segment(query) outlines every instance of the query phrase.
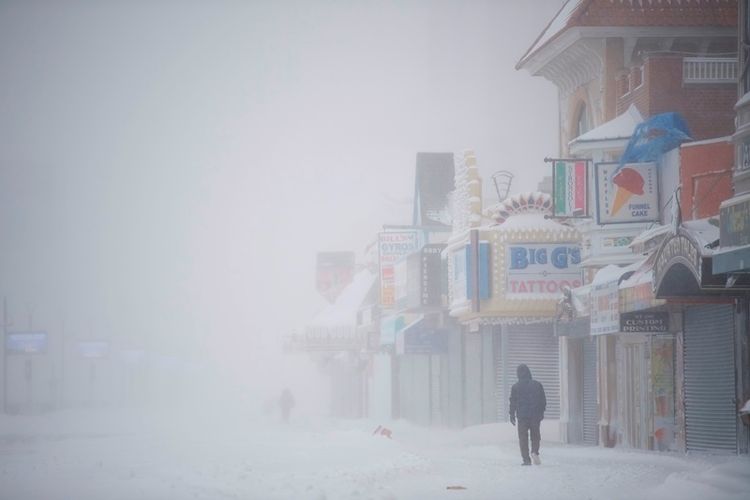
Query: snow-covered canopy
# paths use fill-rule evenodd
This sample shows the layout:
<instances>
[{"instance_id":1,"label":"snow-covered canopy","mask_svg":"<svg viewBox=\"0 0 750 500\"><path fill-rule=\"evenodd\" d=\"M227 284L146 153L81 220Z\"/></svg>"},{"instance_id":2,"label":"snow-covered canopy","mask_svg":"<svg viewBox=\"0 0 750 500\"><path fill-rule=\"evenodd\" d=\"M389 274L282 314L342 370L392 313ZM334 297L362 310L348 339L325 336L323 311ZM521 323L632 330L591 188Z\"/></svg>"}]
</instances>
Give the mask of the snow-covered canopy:
<instances>
[{"instance_id":1,"label":"snow-covered canopy","mask_svg":"<svg viewBox=\"0 0 750 500\"><path fill-rule=\"evenodd\" d=\"M643 117L635 105L631 104L626 111L615 118L596 127L570 141L571 146L581 143L620 140L628 140L632 135L637 125L643 121Z\"/></svg>"},{"instance_id":2,"label":"snow-covered canopy","mask_svg":"<svg viewBox=\"0 0 750 500\"><path fill-rule=\"evenodd\" d=\"M598 270L593 279L590 285L599 285L619 280L624 275L629 272L638 270L643 264L644 260L622 267L615 265L608 265Z\"/></svg>"},{"instance_id":3,"label":"snow-covered canopy","mask_svg":"<svg viewBox=\"0 0 750 500\"><path fill-rule=\"evenodd\" d=\"M530 213L528 214L520 214L511 216L501 224L500 228L510 231L522 232L527 231L550 231L554 232L563 231L569 231L573 230L570 226L566 226L552 219L546 217L542 214L537 214Z\"/></svg>"}]
</instances>

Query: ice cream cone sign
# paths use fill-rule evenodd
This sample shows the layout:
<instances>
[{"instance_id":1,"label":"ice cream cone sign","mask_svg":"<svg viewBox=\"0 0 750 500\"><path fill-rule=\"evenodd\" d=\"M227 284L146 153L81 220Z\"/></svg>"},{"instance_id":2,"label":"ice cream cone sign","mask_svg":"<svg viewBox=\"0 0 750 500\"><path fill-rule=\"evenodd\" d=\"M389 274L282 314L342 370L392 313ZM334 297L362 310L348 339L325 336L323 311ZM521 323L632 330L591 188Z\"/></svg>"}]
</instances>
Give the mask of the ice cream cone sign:
<instances>
[{"instance_id":1,"label":"ice cream cone sign","mask_svg":"<svg viewBox=\"0 0 750 500\"><path fill-rule=\"evenodd\" d=\"M644 195L644 180L640 173L630 167L624 167L612 179L613 184L617 186L613 203L609 214L613 215L617 214L621 209L633 195Z\"/></svg>"}]
</instances>

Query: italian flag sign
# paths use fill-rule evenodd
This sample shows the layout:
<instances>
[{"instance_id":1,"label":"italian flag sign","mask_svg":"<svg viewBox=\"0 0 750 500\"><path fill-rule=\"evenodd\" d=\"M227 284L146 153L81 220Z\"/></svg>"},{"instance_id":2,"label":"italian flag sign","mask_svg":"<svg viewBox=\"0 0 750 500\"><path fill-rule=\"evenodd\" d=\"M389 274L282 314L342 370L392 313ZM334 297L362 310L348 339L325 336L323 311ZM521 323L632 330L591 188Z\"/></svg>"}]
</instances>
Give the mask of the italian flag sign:
<instances>
[{"instance_id":1,"label":"italian flag sign","mask_svg":"<svg viewBox=\"0 0 750 500\"><path fill-rule=\"evenodd\" d=\"M553 213L555 216L568 217L580 217L588 215L586 189L587 184L586 179L586 161L570 160L554 160L553 178L554 208Z\"/></svg>"}]
</instances>

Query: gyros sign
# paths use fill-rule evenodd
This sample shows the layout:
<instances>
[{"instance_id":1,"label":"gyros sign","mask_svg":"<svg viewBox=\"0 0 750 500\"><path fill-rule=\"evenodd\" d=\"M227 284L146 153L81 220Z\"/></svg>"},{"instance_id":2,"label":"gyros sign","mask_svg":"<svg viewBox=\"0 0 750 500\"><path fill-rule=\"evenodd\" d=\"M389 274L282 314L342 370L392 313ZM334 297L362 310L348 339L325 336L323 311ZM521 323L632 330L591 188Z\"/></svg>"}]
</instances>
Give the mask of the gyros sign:
<instances>
[{"instance_id":1,"label":"gyros sign","mask_svg":"<svg viewBox=\"0 0 750 500\"><path fill-rule=\"evenodd\" d=\"M561 294L564 287L575 288L582 285L582 276L580 246L572 244L519 244L506 246L506 295L521 298L556 298Z\"/></svg>"}]
</instances>

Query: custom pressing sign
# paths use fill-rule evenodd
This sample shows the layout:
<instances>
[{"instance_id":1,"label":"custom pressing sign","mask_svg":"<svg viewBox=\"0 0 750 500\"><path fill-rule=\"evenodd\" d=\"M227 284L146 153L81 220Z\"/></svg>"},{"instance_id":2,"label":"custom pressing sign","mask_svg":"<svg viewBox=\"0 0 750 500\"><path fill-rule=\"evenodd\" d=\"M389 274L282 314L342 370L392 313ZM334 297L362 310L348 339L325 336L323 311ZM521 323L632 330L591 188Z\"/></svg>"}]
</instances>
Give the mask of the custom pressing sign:
<instances>
[{"instance_id":1,"label":"custom pressing sign","mask_svg":"<svg viewBox=\"0 0 750 500\"><path fill-rule=\"evenodd\" d=\"M556 298L562 293L563 287L574 288L582 286L582 270L580 266L581 259L579 246L575 244L509 244L506 248L506 262L508 267L506 275L506 296L518 298L539 298L543 299Z\"/></svg>"},{"instance_id":2,"label":"custom pressing sign","mask_svg":"<svg viewBox=\"0 0 750 500\"><path fill-rule=\"evenodd\" d=\"M629 312L620 314L620 329L622 332L641 333L665 333L669 331L669 312Z\"/></svg>"},{"instance_id":3,"label":"custom pressing sign","mask_svg":"<svg viewBox=\"0 0 750 500\"><path fill-rule=\"evenodd\" d=\"M595 170L596 175L597 207L597 220L598 224L613 223L644 222L659 221L659 205L657 172L655 163L637 163L620 166L619 163L597 163Z\"/></svg>"}]
</instances>

